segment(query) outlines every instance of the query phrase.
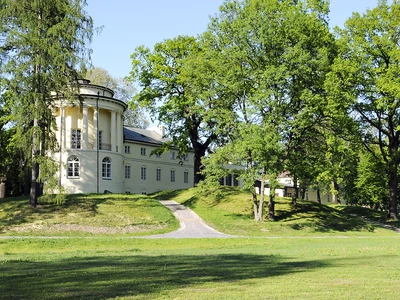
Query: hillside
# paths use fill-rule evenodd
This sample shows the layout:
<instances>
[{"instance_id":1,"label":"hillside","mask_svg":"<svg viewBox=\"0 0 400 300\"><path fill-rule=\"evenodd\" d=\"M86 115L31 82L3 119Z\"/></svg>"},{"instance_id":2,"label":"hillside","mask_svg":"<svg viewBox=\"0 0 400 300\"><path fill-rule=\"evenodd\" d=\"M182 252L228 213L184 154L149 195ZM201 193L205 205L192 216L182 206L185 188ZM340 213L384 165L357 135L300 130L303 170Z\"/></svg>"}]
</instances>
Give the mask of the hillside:
<instances>
[{"instance_id":1,"label":"hillside","mask_svg":"<svg viewBox=\"0 0 400 300\"><path fill-rule=\"evenodd\" d=\"M39 199L40 205L35 209L30 208L26 197L2 199L0 203L0 235L81 236L102 235L141 236L170 232L178 229L179 224L170 211L159 203L156 199L171 199L191 208L209 225L221 232L235 235L265 237L284 236L325 235L335 234L346 235L391 235L395 233L371 222L384 222L385 217L384 213L364 208L341 205L328 206L308 201L299 201L297 205L293 206L289 198L278 198L276 202L276 222L254 222L252 214L252 206L251 195L235 188L223 188L218 199L214 193L206 194L200 194L197 189L193 189L169 191L147 196L143 195L120 195L116 194L98 195L91 194L81 195L67 195L65 203L59 205L45 201L53 198L45 198Z\"/></svg>"},{"instance_id":2,"label":"hillside","mask_svg":"<svg viewBox=\"0 0 400 300\"><path fill-rule=\"evenodd\" d=\"M300 235L331 234L357 235L364 234L392 234L392 232L372 223L374 222L381 223L385 221L385 213L360 207L341 205L322 205L315 202L299 200L296 206L292 206L290 198L277 198L275 208L276 221L254 222L253 216L251 195L236 188L223 187L221 191L221 196L217 198L210 194L201 194L195 189L164 192L153 195L157 199L171 199L191 208L211 226L220 231L226 233L239 235L260 236ZM399 226L398 222L390 226Z\"/></svg>"}]
</instances>

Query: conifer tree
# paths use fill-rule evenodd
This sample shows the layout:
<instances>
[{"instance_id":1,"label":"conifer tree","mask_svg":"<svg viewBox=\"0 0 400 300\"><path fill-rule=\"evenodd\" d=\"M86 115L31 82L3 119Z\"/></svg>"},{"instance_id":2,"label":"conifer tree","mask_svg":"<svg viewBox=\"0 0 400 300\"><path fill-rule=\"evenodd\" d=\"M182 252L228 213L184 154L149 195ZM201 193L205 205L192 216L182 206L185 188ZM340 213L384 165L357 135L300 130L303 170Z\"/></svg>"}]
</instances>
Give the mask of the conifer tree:
<instances>
[{"instance_id":1,"label":"conifer tree","mask_svg":"<svg viewBox=\"0 0 400 300\"><path fill-rule=\"evenodd\" d=\"M14 141L30 155L31 178L30 205L36 208L38 192L38 181L53 177L38 170L55 170L51 165L50 152L58 149L53 135L54 119L53 113L55 100L59 95L66 99L76 96L77 87L80 76L80 70L84 69L87 61L90 57L90 51L87 47L87 42L91 41L93 29L93 22L84 9L86 0L0 0L0 21L1 27L0 38L1 60L2 67L1 76L3 91L7 96L8 106L12 108L10 119L17 127Z\"/></svg>"}]
</instances>

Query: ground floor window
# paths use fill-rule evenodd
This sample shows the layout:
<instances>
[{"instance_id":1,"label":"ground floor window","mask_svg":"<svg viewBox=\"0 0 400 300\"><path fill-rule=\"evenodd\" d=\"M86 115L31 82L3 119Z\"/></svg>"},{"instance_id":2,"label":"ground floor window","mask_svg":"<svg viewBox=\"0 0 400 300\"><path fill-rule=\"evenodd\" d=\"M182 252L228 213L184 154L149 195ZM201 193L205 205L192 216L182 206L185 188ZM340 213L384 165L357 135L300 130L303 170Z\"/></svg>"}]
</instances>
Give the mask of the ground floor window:
<instances>
[{"instance_id":1,"label":"ground floor window","mask_svg":"<svg viewBox=\"0 0 400 300\"><path fill-rule=\"evenodd\" d=\"M105 157L102 161L102 178L107 179L111 179L111 159L109 157Z\"/></svg>"},{"instance_id":2,"label":"ground floor window","mask_svg":"<svg viewBox=\"0 0 400 300\"><path fill-rule=\"evenodd\" d=\"M189 181L189 172L188 171L184 171L184 183L188 183Z\"/></svg>"},{"instance_id":3,"label":"ground floor window","mask_svg":"<svg viewBox=\"0 0 400 300\"><path fill-rule=\"evenodd\" d=\"M156 181L161 181L161 168L157 168L156 171Z\"/></svg>"},{"instance_id":4,"label":"ground floor window","mask_svg":"<svg viewBox=\"0 0 400 300\"><path fill-rule=\"evenodd\" d=\"M125 178L128 179L130 178L131 168L129 165L126 165L125 168Z\"/></svg>"},{"instance_id":5,"label":"ground floor window","mask_svg":"<svg viewBox=\"0 0 400 300\"><path fill-rule=\"evenodd\" d=\"M140 177L141 175L141 180L146 180L146 178L147 168L144 166L142 166L141 169L141 173Z\"/></svg>"},{"instance_id":6,"label":"ground floor window","mask_svg":"<svg viewBox=\"0 0 400 300\"><path fill-rule=\"evenodd\" d=\"M67 165L68 163L67 174L67 178L79 178L80 176L80 162L77 156L71 156L68 158Z\"/></svg>"},{"instance_id":7,"label":"ground floor window","mask_svg":"<svg viewBox=\"0 0 400 300\"><path fill-rule=\"evenodd\" d=\"M171 182L175 182L175 171L173 168L170 172L170 178Z\"/></svg>"}]
</instances>

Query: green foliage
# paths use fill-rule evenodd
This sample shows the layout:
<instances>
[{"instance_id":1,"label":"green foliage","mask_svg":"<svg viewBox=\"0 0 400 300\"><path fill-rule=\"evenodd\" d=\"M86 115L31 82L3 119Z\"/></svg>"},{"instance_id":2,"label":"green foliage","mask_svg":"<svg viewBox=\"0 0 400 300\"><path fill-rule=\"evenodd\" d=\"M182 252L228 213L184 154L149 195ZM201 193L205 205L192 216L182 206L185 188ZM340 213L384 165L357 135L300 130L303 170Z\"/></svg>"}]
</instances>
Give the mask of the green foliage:
<instances>
[{"instance_id":1,"label":"green foliage","mask_svg":"<svg viewBox=\"0 0 400 300\"><path fill-rule=\"evenodd\" d=\"M92 20L83 9L87 2L79 0L61 0L56 2L49 0L22 0L18 1L8 0L1 0L0 13L1 35L0 46L2 50L2 66L0 76L3 96L6 100L6 105L9 109L9 121L16 125L16 133L13 140L16 146L25 151L26 162L32 168L31 205L36 207L38 191L35 184L38 179L39 163L46 165L51 152L57 150L54 134L55 123L53 114L54 102L59 95L68 100L76 95L78 81L82 76L80 69L84 70L87 60L90 56L90 51L86 46L86 42L91 41L93 26ZM40 174L48 179L52 174ZM54 170L50 167L47 167L43 169Z\"/></svg>"},{"instance_id":2,"label":"green foliage","mask_svg":"<svg viewBox=\"0 0 400 300\"><path fill-rule=\"evenodd\" d=\"M327 3L323 1L285 1L270 0L266 1L236 1L226 2L221 8L220 15L214 18L206 35L214 38L213 46L219 50L218 59L223 62L218 65L216 80L224 89L226 95L235 101L234 111L236 116L231 127L235 131L230 134L231 144L224 148L228 156L238 156L235 161L247 164L247 173L244 177L246 189L253 189L254 181L269 179L272 196L270 200L270 215L273 219L273 199L276 177L282 171L289 170L296 176L301 175L306 180L305 166L313 163L309 150L317 147L315 136L322 136L321 127L324 123L325 92L323 86L325 77L333 60L335 52L334 38L329 32L327 24ZM255 199L255 216L262 212L263 194L259 203ZM206 167L207 176L211 176L213 167Z\"/></svg>"},{"instance_id":3,"label":"green foliage","mask_svg":"<svg viewBox=\"0 0 400 300\"><path fill-rule=\"evenodd\" d=\"M216 51L209 47L207 41L186 36L178 36L177 38L169 39L155 45L153 51L142 46L137 48L132 55L132 69L130 78L139 82L140 89L134 100L150 109L153 118L166 125L166 135L172 139L172 144L178 148L180 157L191 147L195 152L194 174L194 183L197 184L200 180L201 157L214 146L223 142L226 138L224 132L225 124L230 124L227 119L232 113L229 99L222 94L221 87L213 76L216 62L214 55Z\"/></svg>"},{"instance_id":4,"label":"green foliage","mask_svg":"<svg viewBox=\"0 0 400 300\"><path fill-rule=\"evenodd\" d=\"M356 13L347 21L344 30L337 29L339 53L327 82L327 86L332 96L332 102L331 106L352 116L358 123L364 146L376 160L375 164L382 164L387 175L390 200L389 211L391 218L397 219L397 210L398 168L400 161L399 147L400 143L400 103L399 99L400 93L400 69L399 64L400 50L398 46L399 40L398 29L400 25L400 3L394 0L390 6L387 1L381 0L377 7L369 10L363 15ZM375 154L375 149L379 149L379 155Z\"/></svg>"}]
</instances>

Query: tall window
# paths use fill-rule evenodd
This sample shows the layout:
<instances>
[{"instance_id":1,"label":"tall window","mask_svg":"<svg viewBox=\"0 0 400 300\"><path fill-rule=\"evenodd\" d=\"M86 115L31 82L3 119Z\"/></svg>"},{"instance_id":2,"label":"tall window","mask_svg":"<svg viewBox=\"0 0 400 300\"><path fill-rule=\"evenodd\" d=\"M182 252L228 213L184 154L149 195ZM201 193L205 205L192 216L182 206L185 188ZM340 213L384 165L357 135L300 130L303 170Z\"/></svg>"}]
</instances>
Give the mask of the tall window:
<instances>
[{"instance_id":1,"label":"tall window","mask_svg":"<svg viewBox=\"0 0 400 300\"><path fill-rule=\"evenodd\" d=\"M130 178L131 168L129 165L126 165L125 168L125 178L128 179Z\"/></svg>"},{"instance_id":2,"label":"tall window","mask_svg":"<svg viewBox=\"0 0 400 300\"><path fill-rule=\"evenodd\" d=\"M99 146L99 150L102 150L103 147L102 142L102 133L104 132L100 131L99 132L98 140Z\"/></svg>"},{"instance_id":3,"label":"tall window","mask_svg":"<svg viewBox=\"0 0 400 300\"><path fill-rule=\"evenodd\" d=\"M147 168L144 166L142 166L141 169L141 180L146 180L146 178Z\"/></svg>"},{"instance_id":4,"label":"tall window","mask_svg":"<svg viewBox=\"0 0 400 300\"><path fill-rule=\"evenodd\" d=\"M126 154L130 154L131 153L130 150L130 146L125 146L125 152Z\"/></svg>"},{"instance_id":5,"label":"tall window","mask_svg":"<svg viewBox=\"0 0 400 300\"><path fill-rule=\"evenodd\" d=\"M157 168L156 171L156 181L161 181L161 168Z\"/></svg>"},{"instance_id":6,"label":"tall window","mask_svg":"<svg viewBox=\"0 0 400 300\"><path fill-rule=\"evenodd\" d=\"M67 171L67 178L79 178L80 174L80 164L79 160L77 156L70 156L67 161L68 166Z\"/></svg>"},{"instance_id":7,"label":"tall window","mask_svg":"<svg viewBox=\"0 0 400 300\"><path fill-rule=\"evenodd\" d=\"M184 183L188 183L189 181L189 172L188 171L184 171Z\"/></svg>"},{"instance_id":8,"label":"tall window","mask_svg":"<svg viewBox=\"0 0 400 300\"><path fill-rule=\"evenodd\" d=\"M173 168L170 172L170 178L171 182L175 182L175 171Z\"/></svg>"},{"instance_id":9,"label":"tall window","mask_svg":"<svg viewBox=\"0 0 400 300\"><path fill-rule=\"evenodd\" d=\"M72 129L71 132L71 148L74 149L81 149L81 130L79 129Z\"/></svg>"},{"instance_id":10,"label":"tall window","mask_svg":"<svg viewBox=\"0 0 400 300\"><path fill-rule=\"evenodd\" d=\"M228 186L232 186L232 175L228 175L226 178L226 185Z\"/></svg>"},{"instance_id":11,"label":"tall window","mask_svg":"<svg viewBox=\"0 0 400 300\"><path fill-rule=\"evenodd\" d=\"M102 178L107 179L111 179L111 159L109 157L105 157L102 161Z\"/></svg>"},{"instance_id":12,"label":"tall window","mask_svg":"<svg viewBox=\"0 0 400 300\"><path fill-rule=\"evenodd\" d=\"M175 152L174 151L170 151L170 159L175 159Z\"/></svg>"},{"instance_id":13,"label":"tall window","mask_svg":"<svg viewBox=\"0 0 400 300\"><path fill-rule=\"evenodd\" d=\"M142 156L146 156L146 148L143 148L142 146L141 150L141 154Z\"/></svg>"}]
</instances>

